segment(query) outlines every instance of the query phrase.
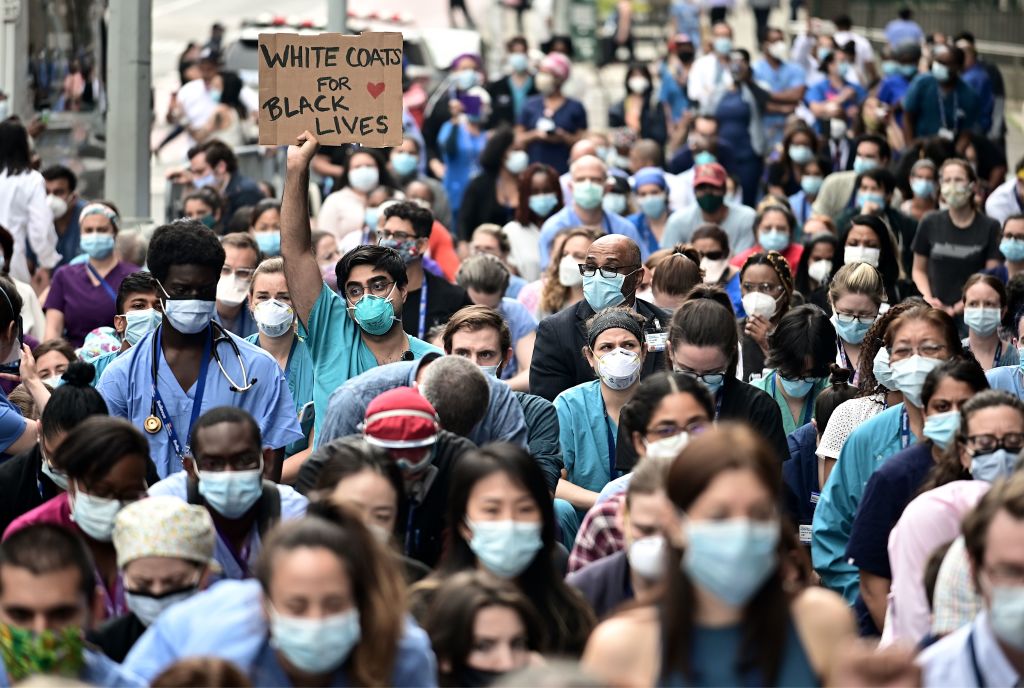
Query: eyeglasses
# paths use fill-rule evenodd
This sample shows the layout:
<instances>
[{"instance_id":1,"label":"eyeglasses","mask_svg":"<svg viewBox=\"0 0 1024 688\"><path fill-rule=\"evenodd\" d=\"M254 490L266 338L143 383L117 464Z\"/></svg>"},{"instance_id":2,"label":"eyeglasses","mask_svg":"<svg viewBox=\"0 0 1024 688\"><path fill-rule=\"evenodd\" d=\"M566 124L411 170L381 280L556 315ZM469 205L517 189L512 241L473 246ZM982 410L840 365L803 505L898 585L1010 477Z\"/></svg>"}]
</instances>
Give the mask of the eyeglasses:
<instances>
[{"instance_id":1,"label":"eyeglasses","mask_svg":"<svg viewBox=\"0 0 1024 688\"><path fill-rule=\"evenodd\" d=\"M671 424L660 425L656 427L647 429L646 434L649 437L656 437L659 439L664 439L675 436L683 432L686 432L691 435L699 435L711 425L708 421L698 420L682 426L673 423Z\"/></svg>"},{"instance_id":2,"label":"eyeglasses","mask_svg":"<svg viewBox=\"0 0 1024 688\"><path fill-rule=\"evenodd\" d=\"M348 299L353 302L357 301L363 297L368 291L373 296L383 297L388 294L390 289L396 282L385 278L372 279L366 286L358 283L350 283L345 286L345 293Z\"/></svg>"},{"instance_id":3,"label":"eyeglasses","mask_svg":"<svg viewBox=\"0 0 1024 688\"><path fill-rule=\"evenodd\" d=\"M780 294L784 291L784 287L780 284L774 284L766 282L759 283L747 282L742 282L741 285L743 291L748 293L753 292L757 292L769 295L776 295Z\"/></svg>"},{"instance_id":4,"label":"eyeglasses","mask_svg":"<svg viewBox=\"0 0 1024 688\"><path fill-rule=\"evenodd\" d=\"M229 277L233 275L239 279L250 281L253 277L255 272L255 268L240 268L234 269L227 265L223 265L221 271L221 276L225 277Z\"/></svg>"},{"instance_id":5,"label":"eyeglasses","mask_svg":"<svg viewBox=\"0 0 1024 688\"><path fill-rule=\"evenodd\" d=\"M707 258L708 260L715 261L721 260L728 257L727 251L718 250L714 251L702 252L700 253L702 258Z\"/></svg>"},{"instance_id":6,"label":"eyeglasses","mask_svg":"<svg viewBox=\"0 0 1024 688\"><path fill-rule=\"evenodd\" d=\"M262 455L258 454L254 456L238 455L226 458L222 457L198 458L194 459L196 467L200 472L250 471L251 470L257 470L262 468Z\"/></svg>"},{"instance_id":7,"label":"eyeglasses","mask_svg":"<svg viewBox=\"0 0 1024 688\"><path fill-rule=\"evenodd\" d=\"M587 264L580 264L578 265L581 276L590 277L598 273L604 278L612 279L619 275L628 276L634 273L642 267L638 265L618 267L599 267Z\"/></svg>"},{"instance_id":8,"label":"eyeglasses","mask_svg":"<svg viewBox=\"0 0 1024 688\"><path fill-rule=\"evenodd\" d=\"M674 367L674 372L683 374L695 379L707 386L715 386L723 383L727 370L700 373L691 369L681 366Z\"/></svg>"},{"instance_id":9,"label":"eyeglasses","mask_svg":"<svg viewBox=\"0 0 1024 688\"><path fill-rule=\"evenodd\" d=\"M984 434L968 436L967 439L968 451L972 455L992 453L1000 448L1012 453L1018 453L1024 446L1024 433L1008 433L1000 437L990 434Z\"/></svg>"},{"instance_id":10,"label":"eyeglasses","mask_svg":"<svg viewBox=\"0 0 1024 688\"><path fill-rule=\"evenodd\" d=\"M377 230L376 233L378 240L390 240L405 241L417 239L416 235L407 233L402 231L396 232L388 230Z\"/></svg>"},{"instance_id":11,"label":"eyeglasses","mask_svg":"<svg viewBox=\"0 0 1024 688\"><path fill-rule=\"evenodd\" d=\"M889 347L890 363L912 356L915 352L919 355L928 358L939 358L947 348L946 344L930 343L923 343L918 346L916 350L912 346L901 345L897 347Z\"/></svg>"},{"instance_id":12,"label":"eyeglasses","mask_svg":"<svg viewBox=\"0 0 1024 688\"><path fill-rule=\"evenodd\" d=\"M856 321L860 323L860 324L869 325L874 323L877 317L876 315L861 315L850 313L843 313L836 310L835 313L837 321L846 324L851 324Z\"/></svg>"}]
</instances>

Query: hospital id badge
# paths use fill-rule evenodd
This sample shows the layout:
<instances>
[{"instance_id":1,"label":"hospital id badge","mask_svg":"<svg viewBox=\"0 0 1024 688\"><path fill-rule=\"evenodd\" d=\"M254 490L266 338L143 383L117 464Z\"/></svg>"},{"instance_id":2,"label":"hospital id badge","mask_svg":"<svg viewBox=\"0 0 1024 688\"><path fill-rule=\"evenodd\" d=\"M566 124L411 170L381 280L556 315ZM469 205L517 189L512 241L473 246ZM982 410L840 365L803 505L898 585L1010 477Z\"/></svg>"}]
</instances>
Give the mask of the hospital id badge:
<instances>
[{"instance_id":1,"label":"hospital id badge","mask_svg":"<svg viewBox=\"0 0 1024 688\"><path fill-rule=\"evenodd\" d=\"M645 336L648 352L660 352L665 350L667 342L668 332L648 332Z\"/></svg>"},{"instance_id":2,"label":"hospital id badge","mask_svg":"<svg viewBox=\"0 0 1024 688\"><path fill-rule=\"evenodd\" d=\"M811 544L812 540L812 525L799 525L799 540L801 544Z\"/></svg>"}]
</instances>

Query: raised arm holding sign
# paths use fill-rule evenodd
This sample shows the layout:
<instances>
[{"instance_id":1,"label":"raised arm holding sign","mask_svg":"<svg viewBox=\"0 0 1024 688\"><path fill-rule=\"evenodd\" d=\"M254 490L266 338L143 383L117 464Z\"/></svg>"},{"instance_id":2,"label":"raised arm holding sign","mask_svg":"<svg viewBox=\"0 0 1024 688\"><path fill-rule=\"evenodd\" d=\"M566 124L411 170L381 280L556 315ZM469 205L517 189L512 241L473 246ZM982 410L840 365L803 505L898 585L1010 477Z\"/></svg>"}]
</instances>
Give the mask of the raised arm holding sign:
<instances>
[{"instance_id":1,"label":"raised arm holding sign","mask_svg":"<svg viewBox=\"0 0 1024 688\"><path fill-rule=\"evenodd\" d=\"M400 145L402 141L402 77L403 42L401 33L366 33L356 36L328 33L311 36L281 33L259 35L259 143L263 145L289 145L304 131L312 132L324 145L356 143L369 147L387 147Z\"/></svg>"}]
</instances>

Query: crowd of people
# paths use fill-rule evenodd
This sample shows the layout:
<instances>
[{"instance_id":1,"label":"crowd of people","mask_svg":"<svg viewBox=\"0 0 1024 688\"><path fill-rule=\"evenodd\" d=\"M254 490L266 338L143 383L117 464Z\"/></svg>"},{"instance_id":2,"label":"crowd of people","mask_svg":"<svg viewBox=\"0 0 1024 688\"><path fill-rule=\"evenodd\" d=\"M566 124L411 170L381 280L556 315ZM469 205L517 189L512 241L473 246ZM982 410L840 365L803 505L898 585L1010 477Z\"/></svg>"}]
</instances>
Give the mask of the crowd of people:
<instances>
[{"instance_id":1,"label":"crowd of people","mask_svg":"<svg viewBox=\"0 0 1024 688\"><path fill-rule=\"evenodd\" d=\"M236 152L252 122L241 80L220 68L218 44L187 52L170 115L189 144L180 217L145 238L124 229L116 200L85 198L71 169L40 159L18 117L0 123L0 665L0 686L45 673L100 686L867 685L1012 686L1024 678L1024 314L1024 159L1007 175L1003 78L979 58L972 35L926 35L906 9L885 28L886 43L877 49L842 16L789 37L759 13L760 56L735 46L728 13L717 7L703 27L678 27L660 61L627 67L624 99L610 107L607 131L589 127L567 39L556 37L542 52L524 36L508 40L506 72L488 75L478 54L456 57L438 93L405 111L404 141L390 150L322 145L308 131L287 148L283 189L242 174Z\"/></svg>"}]
</instances>

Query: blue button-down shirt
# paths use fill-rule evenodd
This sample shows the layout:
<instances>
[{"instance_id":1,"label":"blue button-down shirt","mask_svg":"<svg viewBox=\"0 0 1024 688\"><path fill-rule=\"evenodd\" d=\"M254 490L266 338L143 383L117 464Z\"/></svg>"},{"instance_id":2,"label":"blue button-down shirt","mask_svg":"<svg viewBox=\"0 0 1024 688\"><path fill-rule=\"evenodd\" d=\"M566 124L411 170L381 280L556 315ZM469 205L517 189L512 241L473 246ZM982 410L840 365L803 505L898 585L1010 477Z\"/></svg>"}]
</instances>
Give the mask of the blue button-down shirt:
<instances>
[{"instance_id":1,"label":"blue button-down shirt","mask_svg":"<svg viewBox=\"0 0 1024 688\"><path fill-rule=\"evenodd\" d=\"M419 368L423 361L402 361L378 367L349 380L331 395L325 419L320 432L316 435L316 446L320 447L336 438L358 433L358 427L364 420L366 408L372 400L382 393L402 386L413 386ZM508 385L492 376L485 376L490 386L490 398L485 416L472 430L467 438L479 446L494 441L507 441L527 448L527 430L521 406ZM424 360L432 360L434 356L427 356Z\"/></svg>"},{"instance_id":2,"label":"blue button-down shirt","mask_svg":"<svg viewBox=\"0 0 1024 688\"><path fill-rule=\"evenodd\" d=\"M242 339L229 333L238 350L238 357L229 342L221 339L217 348L223 367L235 382L255 382L248 391L233 392L215 359L210 360L201 408L202 413L219 406L237 406L251 414L260 428L264 447L281 448L303 438L285 376L272 356ZM140 429L152 411L152 360L154 331L148 334L134 346L122 354L106 368L97 388L109 407L110 415L124 418ZM159 391L182 444L187 444L197 384L186 391L182 390L164 356L160 355L158 370ZM159 432L147 435L151 457L161 478L182 470L181 460L175 453L166 428L162 428ZM245 370L243 376L239 355Z\"/></svg>"},{"instance_id":3,"label":"blue button-down shirt","mask_svg":"<svg viewBox=\"0 0 1024 688\"><path fill-rule=\"evenodd\" d=\"M547 266L552 243L559 232L568 229L573 229L584 225L570 203L546 220L541 228L540 243L540 260L542 269ZM641 237L632 222L619 215L602 211L601 229L608 234L621 234L630 238L641 248L642 260L646 260L649 254L647 243Z\"/></svg>"}]
</instances>

